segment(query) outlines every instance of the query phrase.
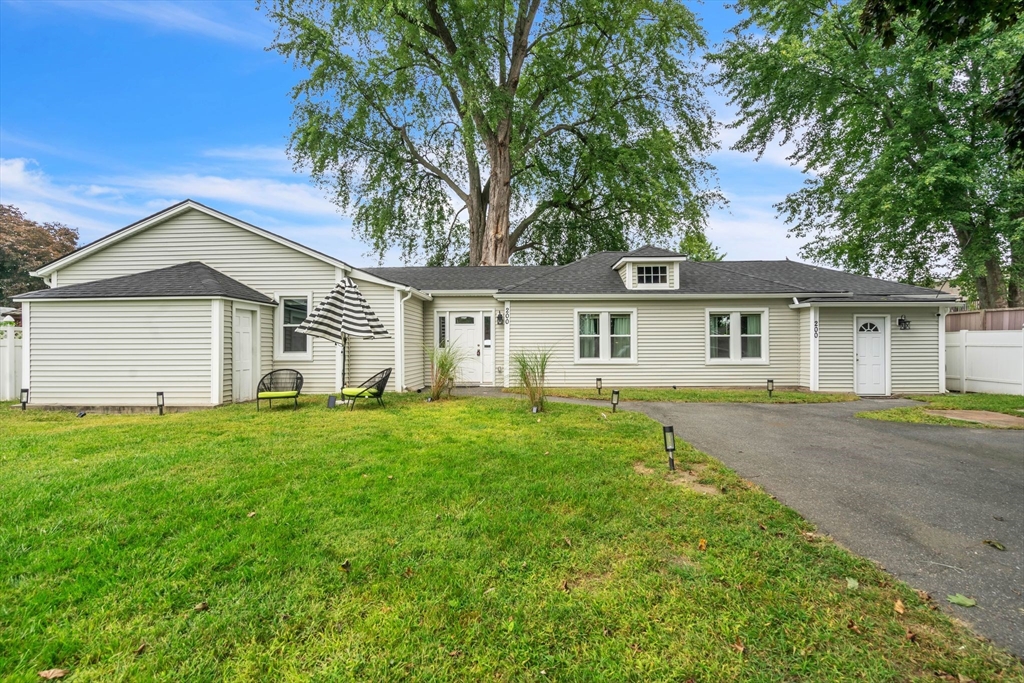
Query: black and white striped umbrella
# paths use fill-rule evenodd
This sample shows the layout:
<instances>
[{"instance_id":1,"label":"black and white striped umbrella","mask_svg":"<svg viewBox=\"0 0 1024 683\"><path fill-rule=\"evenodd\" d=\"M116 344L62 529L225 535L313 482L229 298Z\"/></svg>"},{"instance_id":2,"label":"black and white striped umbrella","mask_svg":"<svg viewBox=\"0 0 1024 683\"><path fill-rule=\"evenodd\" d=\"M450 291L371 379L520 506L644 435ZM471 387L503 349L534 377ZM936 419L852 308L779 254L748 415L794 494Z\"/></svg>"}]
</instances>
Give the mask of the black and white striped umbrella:
<instances>
[{"instance_id":1,"label":"black and white striped umbrella","mask_svg":"<svg viewBox=\"0 0 1024 683\"><path fill-rule=\"evenodd\" d=\"M344 385L344 366L347 360L347 342L349 338L360 338L371 339L388 337L389 334L369 305L354 281L346 277L335 286L327 297L323 299L297 328L296 332L325 339L341 345L346 352L343 361L342 384Z\"/></svg>"}]
</instances>

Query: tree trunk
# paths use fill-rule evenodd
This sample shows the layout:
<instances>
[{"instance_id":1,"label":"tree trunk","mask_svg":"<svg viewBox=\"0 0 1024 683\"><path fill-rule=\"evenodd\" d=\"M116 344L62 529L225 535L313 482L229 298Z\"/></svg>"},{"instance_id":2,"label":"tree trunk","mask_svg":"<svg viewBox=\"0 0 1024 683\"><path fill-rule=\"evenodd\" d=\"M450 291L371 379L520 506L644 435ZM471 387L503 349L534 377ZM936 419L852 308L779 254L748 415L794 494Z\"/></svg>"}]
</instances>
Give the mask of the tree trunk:
<instances>
[{"instance_id":1,"label":"tree trunk","mask_svg":"<svg viewBox=\"0 0 1024 683\"><path fill-rule=\"evenodd\" d=\"M481 264L481 260L487 210L486 198L480 186L479 175L471 172L469 186L467 205L469 233L469 265L474 266Z\"/></svg>"},{"instance_id":2,"label":"tree trunk","mask_svg":"<svg viewBox=\"0 0 1024 683\"><path fill-rule=\"evenodd\" d=\"M508 263L510 252L509 235L510 219L511 181L511 164L510 145L511 121L507 119L499 124L496 136L487 145L490 161L488 208L485 225L480 265L504 265Z\"/></svg>"},{"instance_id":3,"label":"tree trunk","mask_svg":"<svg viewBox=\"0 0 1024 683\"><path fill-rule=\"evenodd\" d=\"M985 276L975 276L980 308L985 309L994 309L1005 308L1007 304L1004 287L1002 268L998 254L989 257L985 262Z\"/></svg>"}]
</instances>

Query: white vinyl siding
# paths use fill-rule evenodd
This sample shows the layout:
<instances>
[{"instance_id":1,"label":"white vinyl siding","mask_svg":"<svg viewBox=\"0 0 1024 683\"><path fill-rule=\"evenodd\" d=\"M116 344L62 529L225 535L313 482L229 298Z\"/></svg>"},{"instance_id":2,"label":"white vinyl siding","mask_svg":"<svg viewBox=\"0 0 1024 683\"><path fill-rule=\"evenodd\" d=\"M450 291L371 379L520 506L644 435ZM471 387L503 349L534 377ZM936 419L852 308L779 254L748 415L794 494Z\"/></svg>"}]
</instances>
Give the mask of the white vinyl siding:
<instances>
[{"instance_id":1,"label":"white vinyl siding","mask_svg":"<svg viewBox=\"0 0 1024 683\"><path fill-rule=\"evenodd\" d=\"M259 371L259 377L261 378L273 370L273 331L275 308L268 306L261 306L260 310L259 331L258 329L260 354L259 360L260 364Z\"/></svg>"},{"instance_id":2,"label":"white vinyl siding","mask_svg":"<svg viewBox=\"0 0 1024 683\"><path fill-rule=\"evenodd\" d=\"M411 390L419 389L425 387L424 364L424 355L422 345L424 324L423 317L423 301L413 296L404 302L404 323L403 328L404 352L404 386ZM399 295L405 297L404 293Z\"/></svg>"},{"instance_id":3,"label":"white vinyl siding","mask_svg":"<svg viewBox=\"0 0 1024 683\"><path fill-rule=\"evenodd\" d=\"M496 386L502 386L504 379L504 325L497 325L497 313L504 313L504 304L496 300L492 294L469 296L434 296L433 301L423 302L423 349L436 347L438 339L437 320L439 312L474 311L494 311L492 322L492 336L495 370L494 377ZM429 384L430 376L430 362L424 350L424 385Z\"/></svg>"},{"instance_id":4,"label":"white vinyl siding","mask_svg":"<svg viewBox=\"0 0 1024 683\"><path fill-rule=\"evenodd\" d=\"M231 403L233 398L233 302L226 299L223 303L223 357L222 390L221 398L223 403Z\"/></svg>"},{"instance_id":5,"label":"white vinyl siding","mask_svg":"<svg viewBox=\"0 0 1024 683\"><path fill-rule=\"evenodd\" d=\"M903 310L891 307L885 309L852 307L821 307L819 311L819 391L854 392L854 316L890 316L891 324L888 331L890 355L889 360L891 389L893 393L935 392L939 390L938 308L910 308ZM900 315L905 315L911 322L911 330L901 330L895 322Z\"/></svg>"},{"instance_id":6,"label":"white vinyl siding","mask_svg":"<svg viewBox=\"0 0 1024 683\"><path fill-rule=\"evenodd\" d=\"M71 301L34 301L31 305L31 400L33 404L81 406L153 406L157 391L164 391L167 406L209 406L211 401L212 322L210 299L199 300Z\"/></svg>"},{"instance_id":7,"label":"white vinyl siding","mask_svg":"<svg viewBox=\"0 0 1024 683\"><path fill-rule=\"evenodd\" d=\"M103 279L171 266L190 261L199 261L271 297L277 292L311 292L313 307L328 294L337 282L335 266L274 241L196 210L189 210L99 251L58 271L58 284L62 286ZM291 358L273 361L273 348L262 353L262 375L270 370L266 367L295 369L304 375L303 393L329 393L336 389L336 361L335 344L313 337L311 359ZM394 342L392 338L372 341L356 340L350 342L351 353L347 379L366 378L378 371L395 365ZM394 311L393 288L357 281L374 311L393 335ZM261 345L267 344L265 316L262 320ZM271 343L276 332L271 315Z\"/></svg>"},{"instance_id":8,"label":"white vinyl siding","mask_svg":"<svg viewBox=\"0 0 1024 683\"><path fill-rule=\"evenodd\" d=\"M799 309L800 328L799 326L800 342L800 368L799 383L801 387L809 388L811 380L811 321L812 317L810 308Z\"/></svg>"},{"instance_id":9,"label":"white vinyl siding","mask_svg":"<svg viewBox=\"0 0 1024 683\"><path fill-rule=\"evenodd\" d=\"M714 302L715 310L748 310L769 309L767 342L770 346L770 365L741 364L709 365L706 361L706 314L708 300L667 300L661 301L646 300L627 303L630 308L636 308L636 362L627 364L576 364L574 356L574 316L577 308L600 309L609 311L622 310L626 302L593 300L588 302L528 301L512 301L512 322L509 339L513 349L552 348L554 353L548 370L548 381L555 386L592 386L596 377L601 376L606 386L761 386L769 378L774 379L779 387L798 385L800 380L799 312L788 308L789 300L723 300Z\"/></svg>"}]
</instances>

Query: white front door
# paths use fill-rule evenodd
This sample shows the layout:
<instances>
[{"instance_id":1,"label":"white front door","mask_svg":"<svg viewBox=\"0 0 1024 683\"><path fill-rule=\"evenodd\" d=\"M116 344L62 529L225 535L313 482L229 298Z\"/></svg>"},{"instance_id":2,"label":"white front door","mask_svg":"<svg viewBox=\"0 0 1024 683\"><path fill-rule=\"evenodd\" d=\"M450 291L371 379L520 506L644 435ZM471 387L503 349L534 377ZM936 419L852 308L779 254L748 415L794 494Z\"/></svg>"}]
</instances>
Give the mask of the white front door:
<instances>
[{"instance_id":1,"label":"white front door","mask_svg":"<svg viewBox=\"0 0 1024 683\"><path fill-rule=\"evenodd\" d=\"M450 343L461 349L463 358L460 368L457 383L462 384L480 384L482 380L482 356L480 326L482 322L480 312L452 312L450 316L451 324Z\"/></svg>"},{"instance_id":2,"label":"white front door","mask_svg":"<svg viewBox=\"0 0 1024 683\"><path fill-rule=\"evenodd\" d=\"M253 356L253 325L254 312L250 310L235 310L233 328L234 334L232 352L233 386L233 397L235 402L251 401L254 397Z\"/></svg>"},{"instance_id":3,"label":"white front door","mask_svg":"<svg viewBox=\"0 0 1024 683\"><path fill-rule=\"evenodd\" d=\"M885 355L885 319L880 317L856 317L855 368L856 393L862 395L885 395L887 363Z\"/></svg>"}]
</instances>

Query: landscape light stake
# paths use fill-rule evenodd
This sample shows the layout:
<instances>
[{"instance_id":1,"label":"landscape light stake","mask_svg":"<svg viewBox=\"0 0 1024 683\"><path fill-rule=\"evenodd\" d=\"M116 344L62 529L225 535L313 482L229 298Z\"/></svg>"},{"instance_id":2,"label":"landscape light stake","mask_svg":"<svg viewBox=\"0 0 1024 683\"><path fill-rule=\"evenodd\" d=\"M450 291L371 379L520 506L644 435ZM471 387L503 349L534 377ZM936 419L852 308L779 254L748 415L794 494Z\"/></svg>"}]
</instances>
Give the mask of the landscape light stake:
<instances>
[{"instance_id":1,"label":"landscape light stake","mask_svg":"<svg viewBox=\"0 0 1024 683\"><path fill-rule=\"evenodd\" d=\"M670 471L675 471L674 454L675 448L674 431L673 426L666 425L663 426L663 430L665 449L668 454L668 463Z\"/></svg>"},{"instance_id":2,"label":"landscape light stake","mask_svg":"<svg viewBox=\"0 0 1024 683\"><path fill-rule=\"evenodd\" d=\"M29 398L29 391L27 388L23 388L20 393L20 398L22 412L26 410L26 409Z\"/></svg>"},{"instance_id":3,"label":"landscape light stake","mask_svg":"<svg viewBox=\"0 0 1024 683\"><path fill-rule=\"evenodd\" d=\"M165 403L164 396L164 392L160 391L161 392L156 392L156 404L158 408L159 414L161 417L164 413L164 407Z\"/></svg>"},{"instance_id":4,"label":"landscape light stake","mask_svg":"<svg viewBox=\"0 0 1024 683\"><path fill-rule=\"evenodd\" d=\"M336 407L337 401L337 397L333 395L329 395L328 400L327 407L332 409Z\"/></svg>"},{"instance_id":5,"label":"landscape light stake","mask_svg":"<svg viewBox=\"0 0 1024 683\"><path fill-rule=\"evenodd\" d=\"M767 392L770 399L774 390L774 379L768 379L766 383Z\"/></svg>"},{"instance_id":6,"label":"landscape light stake","mask_svg":"<svg viewBox=\"0 0 1024 683\"><path fill-rule=\"evenodd\" d=\"M599 395L601 394L602 386L602 379L597 377L596 381L596 385L597 391Z\"/></svg>"},{"instance_id":7,"label":"landscape light stake","mask_svg":"<svg viewBox=\"0 0 1024 683\"><path fill-rule=\"evenodd\" d=\"M619 391L620 390L616 389L612 391L611 399L612 411L614 413L616 412L616 408L619 402Z\"/></svg>"}]
</instances>

